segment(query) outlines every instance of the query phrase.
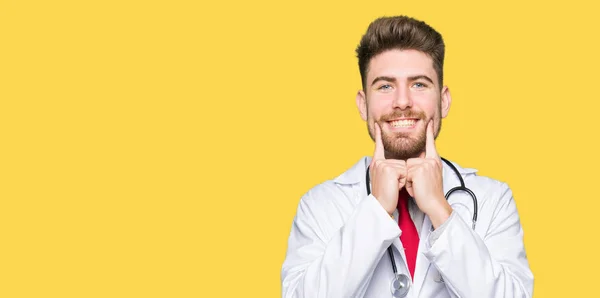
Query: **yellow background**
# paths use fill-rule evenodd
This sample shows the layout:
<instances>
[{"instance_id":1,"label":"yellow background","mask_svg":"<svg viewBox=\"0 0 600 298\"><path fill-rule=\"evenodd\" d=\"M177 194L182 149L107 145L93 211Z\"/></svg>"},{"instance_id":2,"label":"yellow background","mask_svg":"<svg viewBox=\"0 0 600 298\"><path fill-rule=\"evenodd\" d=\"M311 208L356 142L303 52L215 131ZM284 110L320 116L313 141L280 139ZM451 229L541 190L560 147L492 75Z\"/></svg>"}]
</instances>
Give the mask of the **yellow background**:
<instances>
[{"instance_id":1,"label":"yellow background","mask_svg":"<svg viewBox=\"0 0 600 298\"><path fill-rule=\"evenodd\" d=\"M4 1L0 5L0 297L235 297L280 297L280 273L291 223L300 195L320 182L335 177L374 149L353 101L360 82L354 50L368 23L378 16L405 14L425 20L443 34L447 47L445 78L454 102L436 145L440 154L511 185L522 217L527 251L535 277L535 297L592 297L597 292L598 236L597 144L599 47L597 43L598 9L584 1L564 1L557 3L516 1L459 3L411 1L350 2L306 1L48 1Z\"/></svg>"}]
</instances>

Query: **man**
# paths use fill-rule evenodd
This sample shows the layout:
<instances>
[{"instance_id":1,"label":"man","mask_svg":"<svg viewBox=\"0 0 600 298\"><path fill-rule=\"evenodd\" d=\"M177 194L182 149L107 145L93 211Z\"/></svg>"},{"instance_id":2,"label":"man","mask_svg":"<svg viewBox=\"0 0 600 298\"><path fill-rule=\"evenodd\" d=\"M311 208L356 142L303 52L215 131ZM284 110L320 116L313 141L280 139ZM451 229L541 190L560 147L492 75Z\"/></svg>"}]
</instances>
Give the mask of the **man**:
<instances>
[{"instance_id":1,"label":"man","mask_svg":"<svg viewBox=\"0 0 600 298\"><path fill-rule=\"evenodd\" d=\"M301 198L292 227L281 277L283 297L392 297L393 290L400 296L407 290L406 297L533 297L533 278L524 249L523 232L511 190L506 184L477 174L475 170L461 167L454 163L447 164L437 153L434 140L440 132L441 120L448 115L451 99L448 87L443 85L444 42L441 35L425 23L407 16L378 18L368 28L357 49L363 90L357 93L356 102L361 118L366 121L369 134L375 143L374 157L364 157L344 173L311 189ZM455 191L446 201L445 194L453 188L461 185L460 177L476 197L476 205L467 191ZM473 213L477 211L477 222L473 228ZM395 278L400 276L401 288Z\"/></svg>"}]
</instances>

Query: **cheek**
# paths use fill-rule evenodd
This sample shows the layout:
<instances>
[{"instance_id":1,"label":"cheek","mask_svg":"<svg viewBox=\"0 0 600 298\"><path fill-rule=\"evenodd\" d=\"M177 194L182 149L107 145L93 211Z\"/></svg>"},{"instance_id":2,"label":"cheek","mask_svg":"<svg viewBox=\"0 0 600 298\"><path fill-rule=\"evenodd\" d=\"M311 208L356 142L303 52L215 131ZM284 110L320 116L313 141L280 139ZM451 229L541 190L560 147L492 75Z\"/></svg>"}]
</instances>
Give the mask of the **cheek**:
<instances>
[{"instance_id":1,"label":"cheek","mask_svg":"<svg viewBox=\"0 0 600 298\"><path fill-rule=\"evenodd\" d=\"M428 118L434 117L437 118L439 117L439 106L436 101L432 101L428 100L426 101L420 102L422 103L418 106L418 110L419 109L425 113Z\"/></svg>"},{"instance_id":2,"label":"cheek","mask_svg":"<svg viewBox=\"0 0 600 298\"><path fill-rule=\"evenodd\" d=\"M371 100L369 107L368 106L369 112L369 118L372 118L379 119L381 115L385 114L385 112L387 108L386 103L387 105L387 101L383 100L373 100L372 102Z\"/></svg>"}]
</instances>

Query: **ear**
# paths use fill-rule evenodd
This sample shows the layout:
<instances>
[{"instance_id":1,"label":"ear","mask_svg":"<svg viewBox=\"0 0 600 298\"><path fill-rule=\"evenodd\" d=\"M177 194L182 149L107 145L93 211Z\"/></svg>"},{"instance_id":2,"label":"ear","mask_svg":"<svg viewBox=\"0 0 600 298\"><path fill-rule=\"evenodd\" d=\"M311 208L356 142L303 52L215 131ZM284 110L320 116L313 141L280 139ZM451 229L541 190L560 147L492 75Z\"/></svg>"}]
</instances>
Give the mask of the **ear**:
<instances>
[{"instance_id":1,"label":"ear","mask_svg":"<svg viewBox=\"0 0 600 298\"><path fill-rule=\"evenodd\" d=\"M449 89L447 86L444 86L441 93L441 116L442 118L446 118L449 112L450 107L451 105L451 101L452 101Z\"/></svg>"},{"instance_id":2,"label":"ear","mask_svg":"<svg viewBox=\"0 0 600 298\"><path fill-rule=\"evenodd\" d=\"M363 90L359 90L357 93L356 98L356 104L359 111L361 117L363 121L367 121L367 105L366 98L365 94Z\"/></svg>"}]
</instances>

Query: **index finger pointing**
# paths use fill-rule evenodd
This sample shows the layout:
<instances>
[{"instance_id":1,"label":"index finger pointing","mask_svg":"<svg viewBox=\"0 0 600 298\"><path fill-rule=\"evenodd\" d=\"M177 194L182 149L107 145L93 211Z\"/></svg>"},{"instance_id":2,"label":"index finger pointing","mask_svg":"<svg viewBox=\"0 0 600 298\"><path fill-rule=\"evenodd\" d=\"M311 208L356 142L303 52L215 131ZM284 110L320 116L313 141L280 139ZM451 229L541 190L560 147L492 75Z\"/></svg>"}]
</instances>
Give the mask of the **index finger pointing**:
<instances>
[{"instance_id":1,"label":"index finger pointing","mask_svg":"<svg viewBox=\"0 0 600 298\"><path fill-rule=\"evenodd\" d=\"M384 147L382 141L381 130L379 125L376 121L375 124L375 148L373 156L373 160L384 159L385 159Z\"/></svg>"},{"instance_id":2,"label":"index finger pointing","mask_svg":"<svg viewBox=\"0 0 600 298\"><path fill-rule=\"evenodd\" d=\"M425 157L428 158L437 158L439 157L436 149L435 142L433 123L433 118L429 123L427 127L426 142L426 152Z\"/></svg>"}]
</instances>

